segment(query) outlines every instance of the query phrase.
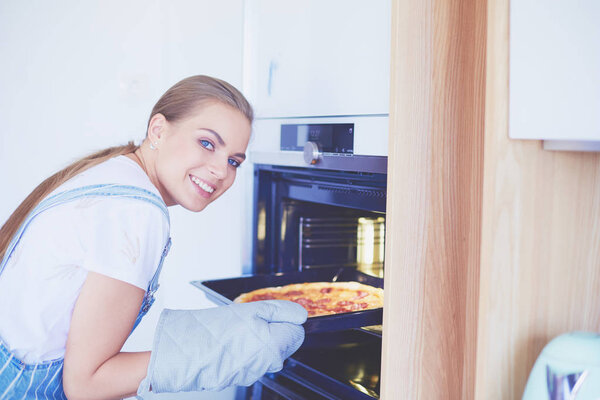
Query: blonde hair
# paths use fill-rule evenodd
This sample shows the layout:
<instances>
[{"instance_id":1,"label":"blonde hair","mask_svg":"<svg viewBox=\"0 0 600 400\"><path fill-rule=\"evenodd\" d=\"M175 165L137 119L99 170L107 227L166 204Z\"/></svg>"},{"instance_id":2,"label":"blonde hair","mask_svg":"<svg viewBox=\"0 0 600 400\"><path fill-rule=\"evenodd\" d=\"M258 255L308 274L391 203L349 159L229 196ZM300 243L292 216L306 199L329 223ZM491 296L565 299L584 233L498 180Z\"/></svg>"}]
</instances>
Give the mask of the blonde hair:
<instances>
[{"instance_id":1,"label":"blonde hair","mask_svg":"<svg viewBox=\"0 0 600 400\"><path fill-rule=\"evenodd\" d=\"M148 122L158 113L164 115L167 121L174 122L188 116L197 106L201 106L214 101L228 105L242 112L251 124L254 116L252 107L241 92L227 82L209 76L197 75L182 80L167 90L161 97L152 109ZM85 157L75 162L46 179L34 189L9 217L0 230L0 260L2 260L13 236L29 214L37 204L55 189L76 175L113 157L132 153L139 148L132 141L125 145L107 148Z\"/></svg>"}]
</instances>

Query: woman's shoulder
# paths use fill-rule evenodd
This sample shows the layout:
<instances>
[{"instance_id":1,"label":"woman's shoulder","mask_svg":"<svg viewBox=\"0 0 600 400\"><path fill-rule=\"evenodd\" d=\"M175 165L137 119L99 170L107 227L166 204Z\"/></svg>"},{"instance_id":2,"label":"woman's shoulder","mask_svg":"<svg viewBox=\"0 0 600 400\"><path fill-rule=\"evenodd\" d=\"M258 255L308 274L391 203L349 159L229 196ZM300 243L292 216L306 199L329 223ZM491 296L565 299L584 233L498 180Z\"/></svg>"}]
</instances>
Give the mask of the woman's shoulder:
<instances>
[{"instance_id":1,"label":"woman's shoulder","mask_svg":"<svg viewBox=\"0 0 600 400\"><path fill-rule=\"evenodd\" d=\"M85 186L89 186L107 184L112 184L136 187L150 192L160 197L160 195L158 191L144 171L137 163L125 156L117 156L101 163L82 172L69 180L57 188L53 193L57 193Z\"/></svg>"},{"instance_id":2,"label":"woman's shoulder","mask_svg":"<svg viewBox=\"0 0 600 400\"><path fill-rule=\"evenodd\" d=\"M88 169L77 175L61 185L46 197L46 201L55 198L57 203L64 203L59 209L74 216L79 215L97 216L101 218L105 216L118 214L122 216L130 215L142 225L145 220L165 219L168 227L169 216L168 210L162 201L159 193L143 170L137 163L125 156L117 156ZM60 200L63 196L71 200L64 202ZM102 187L97 191L87 189L89 188L97 188Z\"/></svg>"}]
</instances>

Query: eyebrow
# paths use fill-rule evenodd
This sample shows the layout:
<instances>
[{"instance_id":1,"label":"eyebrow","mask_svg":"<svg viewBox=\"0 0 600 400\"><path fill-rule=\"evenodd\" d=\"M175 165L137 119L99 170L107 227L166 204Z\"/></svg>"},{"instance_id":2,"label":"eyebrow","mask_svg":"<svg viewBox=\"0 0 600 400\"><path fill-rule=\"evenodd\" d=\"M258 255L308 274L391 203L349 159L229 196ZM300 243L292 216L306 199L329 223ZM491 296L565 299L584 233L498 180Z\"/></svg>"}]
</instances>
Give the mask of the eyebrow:
<instances>
[{"instance_id":1,"label":"eyebrow","mask_svg":"<svg viewBox=\"0 0 600 400\"><path fill-rule=\"evenodd\" d=\"M200 130L203 130L209 132L215 136L220 145L224 146L226 144L225 143L221 136L215 131L211 129L207 128L200 128ZM246 159L246 155L243 153L237 153L233 155L236 156L244 160Z\"/></svg>"}]
</instances>

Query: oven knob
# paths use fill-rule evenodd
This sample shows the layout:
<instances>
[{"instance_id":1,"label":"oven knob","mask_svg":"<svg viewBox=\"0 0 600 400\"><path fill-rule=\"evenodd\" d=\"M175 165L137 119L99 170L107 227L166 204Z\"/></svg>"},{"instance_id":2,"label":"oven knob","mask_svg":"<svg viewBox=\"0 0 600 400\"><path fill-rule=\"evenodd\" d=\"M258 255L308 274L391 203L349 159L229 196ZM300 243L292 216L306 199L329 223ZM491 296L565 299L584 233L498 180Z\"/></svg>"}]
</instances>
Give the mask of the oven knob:
<instances>
[{"instance_id":1,"label":"oven knob","mask_svg":"<svg viewBox=\"0 0 600 400\"><path fill-rule=\"evenodd\" d=\"M317 143L311 141L307 141L304 147L304 152L303 154L305 162L312 165L316 164L319 160L321 156L319 148Z\"/></svg>"}]
</instances>

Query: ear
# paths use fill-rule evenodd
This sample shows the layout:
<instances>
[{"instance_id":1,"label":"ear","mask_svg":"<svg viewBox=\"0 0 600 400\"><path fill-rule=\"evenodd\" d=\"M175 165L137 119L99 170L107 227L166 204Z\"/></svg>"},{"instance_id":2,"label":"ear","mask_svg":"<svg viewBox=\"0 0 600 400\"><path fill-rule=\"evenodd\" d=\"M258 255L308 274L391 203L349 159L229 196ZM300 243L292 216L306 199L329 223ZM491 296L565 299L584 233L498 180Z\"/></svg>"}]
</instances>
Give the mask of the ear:
<instances>
[{"instance_id":1,"label":"ear","mask_svg":"<svg viewBox=\"0 0 600 400\"><path fill-rule=\"evenodd\" d=\"M167 126L168 122L162 113L156 113L151 119L148 126L147 135L148 139L153 143L161 139L162 135L165 133Z\"/></svg>"}]
</instances>

